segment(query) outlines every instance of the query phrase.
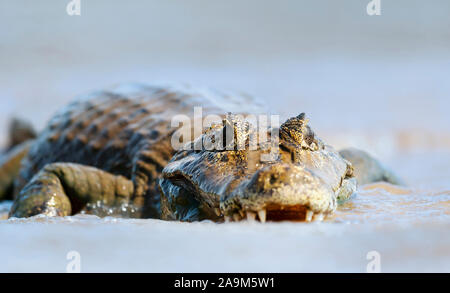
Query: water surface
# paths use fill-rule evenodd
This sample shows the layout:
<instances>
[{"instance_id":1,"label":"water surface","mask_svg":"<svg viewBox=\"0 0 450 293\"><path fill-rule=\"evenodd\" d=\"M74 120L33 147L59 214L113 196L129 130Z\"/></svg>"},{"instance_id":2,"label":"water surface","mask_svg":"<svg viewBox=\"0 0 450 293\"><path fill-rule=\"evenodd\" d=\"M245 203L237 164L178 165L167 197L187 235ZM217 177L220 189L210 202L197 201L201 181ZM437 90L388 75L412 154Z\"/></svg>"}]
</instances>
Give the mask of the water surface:
<instances>
[{"instance_id":1,"label":"water surface","mask_svg":"<svg viewBox=\"0 0 450 293\"><path fill-rule=\"evenodd\" d=\"M383 1L382 17L368 17L365 13L365 1L297 1L229 0L205 4L202 0L136 1L131 5L117 1L84 1L82 17L68 17L65 13L65 1L48 1L31 4L21 0L5 0L0 5L0 143L5 145L8 118L18 115L30 120L40 130L55 111L77 95L123 82L182 83L250 93L284 119L306 111L312 127L323 140L337 148L355 147L367 150L404 179L406 186L398 187L382 184L362 186L351 200L340 206L334 215L321 223L188 223L94 217L85 215L62 218L5 219L10 203L0 203L0 272L66 272L67 252L75 250L81 254L82 272L337 272L366 272L368 251L380 252L382 272L450 272L450 73L449 2L444 0L428 2L411 0Z\"/></svg>"}]
</instances>

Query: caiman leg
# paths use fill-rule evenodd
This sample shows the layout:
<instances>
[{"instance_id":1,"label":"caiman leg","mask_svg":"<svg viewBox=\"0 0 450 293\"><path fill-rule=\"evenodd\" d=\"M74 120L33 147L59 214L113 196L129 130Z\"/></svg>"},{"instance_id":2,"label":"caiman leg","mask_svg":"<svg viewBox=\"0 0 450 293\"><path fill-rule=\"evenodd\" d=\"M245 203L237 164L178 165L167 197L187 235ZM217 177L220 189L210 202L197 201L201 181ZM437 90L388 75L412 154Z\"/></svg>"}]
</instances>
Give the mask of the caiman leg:
<instances>
[{"instance_id":1,"label":"caiman leg","mask_svg":"<svg viewBox=\"0 0 450 293\"><path fill-rule=\"evenodd\" d=\"M1 157L0 162L0 200L12 199L13 191L13 183L19 172L22 160L27 154L32 141L28 141L16 146Z\"/></svg>"},{"instance_id":2,"label":"caiman leg","mask_svg":"<svg viewBox=\"0 0 450 293\"><path fill-rule=\"evenodd\" d=\"M117 176L99 169L83 165L68 163L53 163L45 166L40 172L35 175L27 185L23 188L18 196L15 200L10 212L10 217L28 217L39 214L44 214L50 216L66 216L76 214L89 203L96 203L100 201L106 206L114 206L129 202L134 190L132 181L122 176Z\"/></svg>"},{"instance_id":3,"label":"caiman leg","mask_svg":"<svg viewBox=\"0 0 450 293\"><path fill-rule=\"evenodd\" d=\"M352 163L354 170L354 175L357 180L359 185L370 184L368 183L378 182L382 181L397 185L405 185L403 181L391 171L385 167L376 159L366 152L358 149L352 148L348 148L340 151L339 152L342 157Z\"/></svg>"}]
</instances>

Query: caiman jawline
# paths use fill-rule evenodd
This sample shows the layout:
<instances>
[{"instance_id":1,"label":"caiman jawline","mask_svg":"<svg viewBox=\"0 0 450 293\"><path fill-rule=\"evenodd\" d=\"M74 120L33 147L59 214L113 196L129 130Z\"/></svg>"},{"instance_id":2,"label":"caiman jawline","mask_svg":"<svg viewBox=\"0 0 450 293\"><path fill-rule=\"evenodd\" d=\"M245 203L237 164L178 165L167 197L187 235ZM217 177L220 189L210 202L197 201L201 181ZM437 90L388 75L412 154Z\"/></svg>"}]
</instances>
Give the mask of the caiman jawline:
<instances>
[{"instance_id":1,"label":"caiman jawline","mask_svg":"<svg viewBox=\"0 0 450 293\"><path fill-rule=\"evenodd\" d=\"M242 221L246 220L250 222L258 221L263 223L267 221L272 221L276 222L283 221L304 221L308 222L313 221L322 221L327 215L323 213L315 213L304 205L278 205L272 204L265 207L265 208L258 211L246 211L240 210L239 212L235 212L232 216L224 216L225 222Z\"/></svg>"}]
</instances>

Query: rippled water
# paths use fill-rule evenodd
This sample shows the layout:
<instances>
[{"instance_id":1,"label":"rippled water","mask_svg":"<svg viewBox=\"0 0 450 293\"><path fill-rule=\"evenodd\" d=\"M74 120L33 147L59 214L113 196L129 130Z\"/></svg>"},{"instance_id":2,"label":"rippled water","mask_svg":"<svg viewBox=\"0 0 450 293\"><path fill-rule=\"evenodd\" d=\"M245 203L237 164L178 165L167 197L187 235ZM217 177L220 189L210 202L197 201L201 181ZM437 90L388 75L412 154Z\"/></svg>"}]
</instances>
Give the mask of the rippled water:
<instances>
[{"instance_id":1,"label":"rippled water","mask_svg":"<svg viewBox=\"0 0 450 293\"><path fill-rule=\"evenodd\" d=\"M368 150L393 170L407 183L402 187L379 183L361 186L353 198L339 207L335 214L321 223L269 223L263 224L233 223L229 224L164 222L159 220L145 220L106 218L84 215L72 217L49 219L41 216L28 219L5 219L10 203L0 203L0 265L0 272L65 272L68 261L66 257L68 252L75 250L81 254L83 272L251 272L366 272L368 251L376 251L380 253L383 272L450 272L450 164L449 131L429 128L412 130L411 125L403 123L408 115L400 113L393 125L399 126L406 125L403 130L361 125L357 117L353 117L353 127L333 128L333 120L317 114L311 117L311 123L321 138L337 147L355 146ZM321 104L313 105L308 101L313 113L320 113ZM290 105L301 105L302 101L288 100ZM291 114L292 110L281 106L281 110Z\"/></svg>"},{"instance_id":2,"label":"rippled water","mask_svg":"<svg viewBox=\"0 0 450 293\"><path fill-rule=\"evenodd\" d=\"M382 183L375 183L360 188L357 194L349 201L340 206L333 218L333 222L346 223L365 223L388 224L392 223L399 224L438 223L450 223L450 190L437 191L423 190L416 188L399 187Z\"/></svg>"},{"instance_id":3,"label":"rippled water","mask_svg":"<svg viewBox=\"0 0 450 293\"><path fill-rule=\"evenodd\" d=\"M382 272L450 272L450 191L447 181L430 181L426 185L426 178L415 180L424 171L449 165L448 157L440 155L441 163L408 154L409 162L415 166L418 159L423 165L423 169L408 169L398 155L399 169L409 183L405 188L384 183L378 183L362 186L350 200L339 207L335 214L321 223L237 223L217 224L209 222L191 223L169 222L150 219L129 219L83 215L61 218L49 218L38 216L27 219L0 220L0 256L2 260L0 271L38 272L42 271L65 272L68 261L65 257L70 250L80 252L83 272L212 272L366 272L368 251L376 251L381 255ZM0 214L4 219L11 202L0 203Z\"/></svg>"},{"instance_id":4,"label":"rippled water","mask_svg":"<svg viewBox=\"0 0 450 293\"><path fill-rule=\"evenodd\" d=\"M0 244L2 261L0 271L36 272L41 271L64 272L68 263L66 256L69 251L80 252L82 272L212 272L366 272L367 252L376 251L381 255L382 272L424 272L449 271L450 240L448 220L448 199L436 198L432 195L414 196L409 199L403 191L390 193L384 191L373 193L364 191L350 203L342 206L334 218L321 223L240 223L216 224L207 222L193 223L167 222L158 220L120 219L108 217L103 218L87 215L59 218L36 217L27 219L11 219L0 224L2 239ZM393 200L393 195L402 197ZM441 202L447 207L438 206Z\"/></svg>"},{"instance_id":5,"label":"rippled water","mask_svg":"<svg viewBox=\"0 0 450 293\"><path fill-rule=\"evenodd\" d=\"M450 190L433 191L410 187L402 187L393 185L386 183L375 183L360 187L357 193L353 195L351 199L339 206L335 214L328 217L323 223L365 224L375 224L379 225L396 224L404 224L411 225L416 224L445 223L450 224ZM39 216L32 219L10 219L9 222L14 223L29 223L35 221L52 223L54 219ZM0 202L0 220L7 220L7 214L12 203L11 201ZM68 222L72 222L71 217L67 217ZM126 219L121 218L120 221L126 222ZM89 216L85 219L89 219L90 215L79 215L82 216Z\"/></svg>"},{"instance_id":6,"label":"rippled water","mask_svg":"<svg viewBox=\"0 0 450 293\"><path fill-rule=\"evenodd\" d=\"M97 217L86 215L62 218L5 219L11 203L0 203L0 272L66 272L68 251L80 252L82 272L331 272L366 272L368 251L380 252L382 272L450 272L450 99L450 73L448 1L442 0L427 6L425 1L384 1L382 17L365 16L365 1L295 1L218 1L204 6L204 1L138 1L134 4L97 0L83 7L82 18L66 17L64 1L46 1L31 7L29 1L12 0L1 2L8 7L0 10L0 33L0 144L5 145L7 120L16 114L29 119L40 130L53 113L76 95L120 82L175 82L248 92L258 97L274 113L284 118L306 112L313 128L322 139L337 148L356 147L369 151L400 176L407 184L403 187L380 184L361 186L356 195L322 223L186 223Z\"/></svg>"}]
</instances>

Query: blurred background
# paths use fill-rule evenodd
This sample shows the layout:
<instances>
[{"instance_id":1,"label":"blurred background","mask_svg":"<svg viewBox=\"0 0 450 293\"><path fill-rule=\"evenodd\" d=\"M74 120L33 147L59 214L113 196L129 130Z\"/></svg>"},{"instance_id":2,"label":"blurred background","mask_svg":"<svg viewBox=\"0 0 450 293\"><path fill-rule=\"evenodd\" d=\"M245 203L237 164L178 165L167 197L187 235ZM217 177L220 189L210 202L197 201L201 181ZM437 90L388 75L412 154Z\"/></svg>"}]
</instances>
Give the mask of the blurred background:
<instances>
[{"instance_id":1,"label":"blurred background","mask_svg":"<svg viewBox=\"0 0 450 293\"><path fill-rule=\"evenodd\" d=\"M14 116L28 118L40 130L55 111L77 95L123 82L159 83L164 81L248 92L268 105L270 110L284 118L306 112L314 129L324 140L338 147L357 146L368 150L386 161L398 160L406 152L420 152L419 156L429 158L429 151L440 152L432 169L436 168L442 157L449 158L450 142L450 98L450 2L445 0L424 1L416 0L381 0L381 16L370 16L365 12L369 0L348 0L344 1L322 0L309 1L289 0L273 1L251 0L212 1L208 0L132 1L81 0L81 16L69 16L66 12L67 0L28 1L24 0L0 0L0 132L6 134L8 120ZM398 165L410 169L407 156ZM0 135L0 142L5 143L6 135Z\"/></svg>"},{"instance_id":2,"label":"blurred background","mask_svg":"<svg viewBox=\"0 0 450 293\"><path fill-rule=\"evenodd\" d=\"M68 16L65 9L70 0L0 0L0 145L5 144L9 119L16 116L28 119L41 130L53 113L77 95L124 82L165 83L182 83L250 93L267 105L272 114L280 114L282 119L306 112L315 131L324 141L338 148L352 146L367 150L393 169L407 183L407 187L372 186L360 188L353 199L337 209L335 217L323 223L268 223L264 225L163 222L156 220L99 219L80 216L50 219L3 220L0 224L0 272L65 272L67 251L76 250L82 254L82 272L225 272L318 272L366 272L367 251L377 250L382 254L382 272L450 272L450 255L448 226L450 222L450 0L381 0L381 16L370 16L365 12L369 0L276 0L144 0L81 0L81 16ZM11 203L1 203L0 210L5 216Z\"/></svg>"}]
</instances>

